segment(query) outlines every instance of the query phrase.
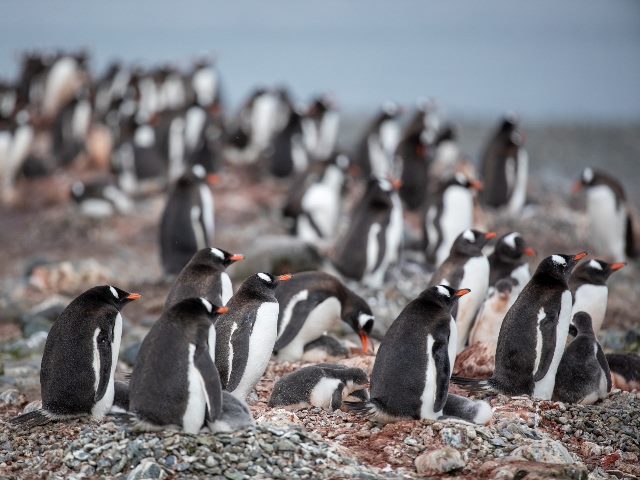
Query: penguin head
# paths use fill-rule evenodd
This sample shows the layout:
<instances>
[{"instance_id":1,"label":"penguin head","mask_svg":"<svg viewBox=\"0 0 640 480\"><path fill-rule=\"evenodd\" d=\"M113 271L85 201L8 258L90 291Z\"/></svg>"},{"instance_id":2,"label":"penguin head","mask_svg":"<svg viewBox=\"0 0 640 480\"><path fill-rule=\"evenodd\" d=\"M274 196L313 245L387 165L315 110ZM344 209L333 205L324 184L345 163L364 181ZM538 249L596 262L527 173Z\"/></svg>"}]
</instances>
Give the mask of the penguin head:
<instances>
[{"instance_id":1,"label":"penguin head","mask_svg":"<svg viewBox=\"0 0 640 480\"><path fill-rule=\"evenodd\" d=\"M501 260L508 263L518 263L522 260L523 256L534 256L538 253L533 248L527 247L526 242L519 232L511 232L500 237L496 243L494 253Z\"/></svg>"},{"instance_id":2,"label":"penguin head","mask_svg":"<svg viewBox=\"0 0 640 480\"><path fill-rule=\"evenodd\" d=\"M260 272L251 276L244 281L241 287L243 289L248 289L252 291L259 292L274 290L281 281L287 281L294 277L292 274L287 274L276 276L268 273Z\"/></svg>"},{"instance_id":3,"label":"penguin head","mask_svg":"<svg viewBox=\"0 0 640 480\"><path fill-rule=\"evenodd\" d=\"M507 300L510 296L516 280L511 277L509 277L498 280L495 285L495 293L503 300Z\"/></svg>"},{"instance_id":4,"label":"penguin head","mask_svg":"<svg viewBox=\"0 0 640 480\"><path fill-rule=\"evenodd\" d=\"M169 310L172 314L183 315L188 318L195 318L203 315L211 320L215 319L218 315L224 314L228 312L228 308L224 306L218 306L213 304L208 300L202 297L194 297L185 299L172 306Z\"/></svg>"},{"instance_id":5,"label":"penguin head","mask_svg":"<svg viewBox=\"0 0 640 480\"><path fill-rule=\"evenodd\" d=\"M401 185L400 181L374 177L369 180L365 194L363 203L376 210L381 210L390 209L393 205L392 200L392 196L396 194Z\"/></svg>"},{"instance_id":6,"label":"penguin head","mask_svg":"<svg viewBox=\"0 0 640 480\"><path fill-rule=\"evenodd\" d=\"M458 186L463 187L470 190L481 191L483 190L483 183L477 180L471 179L461 172L457 172L454 176L445 181L443 190L451 186Z\"/></svg>"},{"instance_id":7,"label":"penguin head","mask_svg":"<svg viewBox=\"0 0 640 480\"><path fill-rule=\"evenodd\" d=\"M353 330L359 335L362 345L364 354L368 352L371 344L369 337L373 328L375 319L368 304L364 299L354 294L349 296L343 307L342 316L343 320L350 325Z\"/></svg>"},{"instance_id":8,"label":"penguin head","mask_svg":"<svg viewBox=\"0 0 640 480\"><path fill-rule=\"evenodd\" d=\"M574 315L571 324L575 327L575 331L571 331L573 336L577 336L577 334L593 334L592 319L588 313L583 311L579 311Z\"/></svg>"},{"instance_id":9,"label":"penguin head","mask_svg":"<svg viewBox=\"0 0 640 480\"><path fill-rule=\"evenodd\" d=\"M622 262L610 263L600 260L592 259L581 263L575 267L571 275L572 280L576 280L583 284L604 285L611 274L623 268L627 264Z\"/></svg>"},{"instance_id":10,"label":"penguin head","mask_svg":"<svg viewBox=\"0 0 640 480\"><path fill-rule=\"evenodd\" d=\"M198 264L225 268L236 262L244 260L244 255L231 253L216 247L202 249L195 254L192 260Z\"/></svg>"},{"instance_id":11,"label":"penguin head","mask_svg":"<svg viewBox=\"0 0 640 480\"><path fill-rule=\"evenodd\" d=\"M535 276L543 275L561 281L562 283L566 283L575 265L582 259L587 256L587 252L581 252L575 255L559 254L554 254L542 260L535 273Z\"/></svg>"},{"instance_id":12,"label":"penguin head","mask_svg":"<svg viewBox=\"0 0 640 480\"><path fill-rule=\"evenodd\" d=\"M200 164L195 164L189 169L177 180L176 185L180 187L189 187L193 185L204 184L209 184L210 186L214 186L218 184L220 180L218 175L214 174L208 173L204 166Z\"/></svg>"},{"instance_id":13,"label":"penguin head","mask_svg":"<svg viewBox=\"0 0 640 480\"><path fill-rule=\"evenodd\" d=\"M462 232L456 239L451 249L451 253L466 256L478 256L482 255L482 250L488 241L496 237L496 232L489 232L485 233L477 230L467 229Z\"/></svg>"},{"instance_id":14,"label":"penguin head","mask_svg":"<svg viewBox=\"0 0 640 480\"><path fill-rule=\"evenodd\" d=\"M402 112L402 108L392 101L387 101L382 105L380 115L381 120L393 119L399 116Z\"/></svg>"},{"instance_id":15,"label":"penguin head","mask_svg":"<svg viewBox=\"0 0 640 480\"><path fill-rule=\"evenodd\" d=\"M419 296L441 306L448 311L450 311L458 300L463 296L471 292L471 289L454 289L447 285L439 285L430 287L423 291Z\"/></svg>"},{"instance_id":16,"label":"penguin head","mask_svg":"<svg viewBox=\"0 0 640 480\"><path fill-rule=\"evenodd\" d=\"M113 305L119 310L127 304L132 301L140 299L143 296L138 293L130 293L116 287L109 285L95 287L84 293L91 293L91 295L104 302Z\"/></svg>"}]
</instances>

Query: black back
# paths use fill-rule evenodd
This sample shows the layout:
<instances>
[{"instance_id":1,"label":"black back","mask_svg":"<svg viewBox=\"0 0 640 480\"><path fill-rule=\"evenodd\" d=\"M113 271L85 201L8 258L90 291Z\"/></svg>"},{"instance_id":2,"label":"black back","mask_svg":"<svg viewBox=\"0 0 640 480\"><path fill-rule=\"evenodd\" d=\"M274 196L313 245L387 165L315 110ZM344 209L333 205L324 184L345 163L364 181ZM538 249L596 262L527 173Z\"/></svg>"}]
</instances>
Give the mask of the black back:
<instances>
[{"instance_id":1,"label":"black back","mask_svg":"<svg viewBox=\"0 0 640 480\"><path fill-rule=\"evenodd\" d=\"M424 135L423 130L411 132L401 140L396 151L396 156L399 157L402 163L402 176L401 174L402 185L399 191L400 196L409 210L416 210L422 207L427 198L429 179L429 170L432 160L431 152Z\"/></svg>"},{"instance_id":2,"label":"black back","mask_svg":"<svg viewBox=\"0 0 640 480\"><path fill-rule=\"evenodd\" d=\"M493 252L488 256L490 267L490 277L489 286L495 285L498 280L510 276L513 271L526 263L525 252L527 245L523 237L518 232L510 232L501 236L497 241ZM506 238L515 234L513 241L515 248L505 241Z\"/></svg>"}]
</instances>

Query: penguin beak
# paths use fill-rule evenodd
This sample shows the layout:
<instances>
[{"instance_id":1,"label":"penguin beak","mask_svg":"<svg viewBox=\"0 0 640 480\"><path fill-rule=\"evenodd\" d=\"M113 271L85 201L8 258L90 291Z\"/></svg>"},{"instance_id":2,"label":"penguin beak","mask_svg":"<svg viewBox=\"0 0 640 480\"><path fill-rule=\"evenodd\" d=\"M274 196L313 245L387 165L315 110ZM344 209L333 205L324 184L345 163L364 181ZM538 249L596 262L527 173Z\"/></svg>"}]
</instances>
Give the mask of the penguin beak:
<instances>
[{"instance_id":1,"label":"penguin beak","mask_svg":"<svg viewBox=\"0 0 640 480\"><path fill-rule=\"evenodd\" d=\"M397 191L402 187L403 183L400 179L394 179L390 180L391 183L393 188Z\"/></svg>"},{"instance_id":2,"label":"penguin beak","mask_svg":"<svg viewBox=\"0 0 640 480\"><path fill-rule=\"evenodd\" d=\"M497 235L497 233L495 232L489 232L485 234L485 238L486 240L490 240L496 237Z\"/></svg>"},{"instance_id":3,"label":"penguin beak","mask_svg":"<svg viewBox=\"0 0 640 480\"><path fill-rule=\"evenodd\" d=\"M224 306L223 307L219 307L216 309L216 313L220 314L224 314L228 312L228 307Z\"/></svg>"},{"instance_id":4,"label":"penguin beak","mask_svg":"<svg viewBox=\"0 0 640 480\"><path fill-rule=\"evenodd\" d=\"M588 255L588 253L583 251L575 255L573 258L574 261L578 261L582 259Z\"/></svg>"},{"instance_id":5,"label":"penguin beak","mask_svg":"<svg viewBox=\"0 0 640 480\"><path fill-rule=\"evenodd\" d=\"M362 345L362 349L365 354L369 351L371 344L370 340L367 334L362 330L359 331L359 335Z\"/></svg>"},{"instance_id":6,"label":"penguin beak","mask_svg":"<svg viewBox=\"0 0 640 480\"><path fill-rule=\"evenodd\" d=\"M614 263L610 265L610 269L614 272L619 270L625 267L626 265L626 263L622 262L617 262L619 263Z\"/></svg>"},{"instance_id":7,"label":"penguin beak","mask_svg":"<svg viewBox=\"0 0 640 480\"><path fill-rule=\"evenodd\" d=\"M473 180L470 184L471 188L477 191L482 191L484 187L482 182L481 182L477 180Z\"/></svg>"},{"instance_id":8,"label":"penguin beak","mask_svg":"<svg viewBox=\"0 0 640 480\"><path fill-rule=\"evenodd\" d=\"M234 254L228 258L233 262L236 262L244 260L244 255L240 254Z\"/></svg>"},{"instance_id":9,"label":"penguin beak","mask_svg":"<svg viewBox=\"0 0 640 480\"><path fill-rule=\"evenodd\" d=\"M292 279L293 277L293 275L289 274L285 274L277 277L278 280L281 281L288 281Z\"/></svg>"},{"instance_id":10,"label":"penguin beak","mask_svg":"<svg viewBox=\"0 0 640 480\"><path fill-rule=\"evenodd\" d=\"M207 178L207 183L212 186L214 186L220 183L220 178L218 175L214 174L208 174L206 178Z\"/></svg>"},{"instance_id":11,"label":"penguin beak","mask_svg":"<svg viewBox=\"0 0 640 480\"><path fill-rule=\"evenodd\" d=\"M524 254L527 256L532 257L537 255L537 254L536 250L530 247L528 247L524 249Z\"/></svg>"},{"instance_id":12,"label":"penguin beak","mask_svg":"<svg viewBox=\"0 0 640 480\"><path fill-rule=\"evenodd\" d=\"M469 289L463 289L456 291L454 295L456 297L461 297L471 292L471 290Z\"/></svg>"},{"instance_id":13,"label":"penguin beak","mask_svg":"<svg viewBox=\"0 0 640 480\"><path fill-rule=\"evenodd\" d=\"M581 181L577 180L573 185L571 190L574 195L582 191L583 186Z\"/></svg>"},{"instance_id":14,"label":"penguin beak","mask_svg":"<svg viewBox=\"0 0 640 480\"><path fill-rule=\"evenodd\" d=\"M132 301L142 298L142 295L138 293L130 293L126 298L127 300Z\"/></svg>"}]
</instances>

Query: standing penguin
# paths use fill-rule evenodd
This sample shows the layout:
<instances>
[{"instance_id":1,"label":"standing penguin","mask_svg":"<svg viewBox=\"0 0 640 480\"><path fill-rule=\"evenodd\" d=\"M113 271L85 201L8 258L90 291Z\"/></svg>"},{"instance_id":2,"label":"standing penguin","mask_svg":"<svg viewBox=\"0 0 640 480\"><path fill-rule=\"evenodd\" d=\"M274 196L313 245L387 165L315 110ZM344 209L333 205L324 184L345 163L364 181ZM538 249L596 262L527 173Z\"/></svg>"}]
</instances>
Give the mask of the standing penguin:
<instances>
[{"instance_id":1,"label":"standing penguin","mask_svg":"<svg viewBox=\"0 0 640 480\"><path fill-rule=\"evenodd\" d=\"M606 398L612 387L611 375L607 361L603 351L597 340L592 327L590 315L585 312L578 312L573 316L572 321L578 332L576 338L567 346L557 370L553 395L554 400L573 403L592 404L601 399Z\"/></svg>"},{"instance_id":2,"label":"standing penguin","mask_svg":"<svg viewBox=\"0 0 640 480\"><path fill-rule=\"evenodd\" d=\"M505 317L500 330L497 347L494 374L487 380L472 380L454 377L453 381L468 389L493 390L509 395L527 394L539 399L550 400L553 392L556 372L564 349L571 319L571 292L568 286L568 281L571 271L578 261L587 256L586 251L575 255L553 255L544 259Z\"/></svg>"},{"instance_id":3,"label":"standing penguin","mask_svg":"<svg viewBox=\"0 0 640 480\"><path fill-rule=\"evenodd\" d=\"M607 306L608 294L608 288L606 283L610 275L624 267L626 263L616 263L610 264L601 260L592 260L579 264L573 271L569 280L569 284L573 297L573 306L572 313L574 315L581 311L589 314L591 318L592 330L597 337L604 321Z\"/></svg>"},{"instance_id":4,"label":"standing penguin","mask_svg":"<svg viewBox=\"0 0 640 480\"><path fill-rule=\"evenodd\" d=\"M202 297L216 305L226 305L233 294L232 284L229 275L225 272L226 268L235 262L243 260L244 256L240 254L233 254L218 248L206 248L197 252L179 274L175 280L168 294L165 304L165 309L187 298Z\"/></svg>"},{"instance_id":5,"label":"standing penguin","mask_svg":"<svg viewBox=\"0 0 640 480\"><path fill-rule=\"evenodd\" d=\"M200 165L194 165L190 170L177 180L171 191L162 216L160 231L161 258L165 273L170 275L179 273L197 251L204 248L212 243L214 231L214 199L208 184L212 185L217 182L217 177L213 175L206 175L205 169Z\"/></svg>"},{"instance_id":6,"label":"standing penguin","mask_svg":"<svg viewBox=\"0 0 640 480\"><path fill-rule=\"evenodd\" d=\"M295 172L303 172L307 167L309 162L303 139L302 122L302 115L294 109L290 113L287 123L282 130L277 133L273 139L273 147L270 157L270 170L272 174L278 177L286 177Z\"/></svg>"},{"instance_id":7,"label":"standing penguin","mask_svg":"<svg viewBox=\"0 0 640 480\"><path fill-rule=\"evenodd\" d=\"M143 341L131 376L129 398L129 407L139 420L139 427L144 430L158 430L170 426L178 427L186 433L197 434L206 423L211 427L220 414L222 402L222 390L215 362L216 329L214 323L218 315L227 312L227 308L213 305L205 298L190 298L181 301L166 310L153 326Z\"/></svg>"},{"instance_id":8,"label":"standing penguin","mask_svg":"<svg viewBox=\"0 0 640 480\"><path fill-rule=\"evenodd\" d=\"M90 289L74 299L65 309L54 323L47 338L42 360L40 376L42 399L42 409L24 414L12 420L13 425L36 426L54 420L89 415L100 421L113 405L115 391L114 380L122 332L122 319L120 311L126 304L142 297L136 293L129 293L112 286L98 286Z\"/></svg>"},{"instance_id":9,"label":"standing penguin","mask_svg":"<svg viewBox=\"0 0 640 480\"><path fill-rule=\"evenodd\" d=\"M453 310L453 315L456 320L457 334L457 352L461 351L465 346L476 315L484 300L487 292L489 281L489 261L481 250L489 240L497 237L494 232L485 233L468 229L461 233L456 239L453 245L449 256L434 274L429 283L429 287L444 284L458 290L461 286L470 287L471 293L460 300Z\"/></svg>"},{"instance_id":10,"label":"standing penguin","mask_svg":"<svg viewBox=\"0 0 640 480\"><path fill-rule=\"evenodd\" d=\"M523 286L530 280L531 276L528 263L525 258L535 256L537 252L532 248L527 246L526 242L519 232L510 232L500 237L497 241L493 252L488 256L490 267L489 285L494 286L500 280L507 277L513 278L515 281L514 285L516 288L514 291L516 299Z\"/></svg>"},{"instance_id":11,"label":"standing penguin","mask_svg":"<svg viewBox=\"0 0 640 480\"><path fill-rule=\"evenodd\" d=\"M313 161L323 161L331 157L335 150L337 139L340 118L335 104L329 96L323 95L314 99L311 104L302 123L305 143L306 148L310 156Z\"/></svg>"},{"instance_id":12,"label":"standing penguin","mask_svg":"<svg viewBox=\"0 0 640 480\"><path fill-rule=\"evenodd\" d=\"M633 259L637 255L632 218L628 210L625 192L620 182L606 173L590 168L585 168L582 173L581 178L574 186L574 194L584 189L586 193L587 212L589 219L589 240L596 250L598 254L610 259L624 260L628 257Z\"/></svg>"},{"instance_id":13,"label":"standing penguin","mask_svg":"<svg viewBox=\"0 0 640 480\"><path fill-rule=\"evenodd\" d=\"M344 237L339 240L336 249L336 254L332 260L334 265L340 273L350 278L359 280L371 287L380 287L383 283L385 275L388 269L398 258L403 235L403 221L401 201L397 193L401 183L386 180L373 178L369 182L363 197L353 212L349 228Z\"/></svg>"},{"instance_id":14,"label":"standing penguin","mask_svg":"<svg viewBox=\"0 0 640 480\"><path fill-rule=\"evenodd\" d=\"M469 337L469 346L478 343L483 343L492 347L494 355L502 322L509 309L515 300L513 293L515 280L511 277L507 277L498 281L495 286L489 288L487 297L479 311L477 318L471 330Z\"/></svg>"},{"instance_id":15,"label":"standing penguin","mask_svg":"<svg viewBox=\"0 0 640 480\"><path fill-rule=\"evenodd\" d=\"M397 119L402 110L393 102L388 102L383 105L381 110L367 128L361 139L356 158L357 163L365 176L386 177L393 173L393 156L398 144L400 133L400 129Z\"/></svg>"},{"instance_id":16,"label":"standing penguin","mask_svg":"<svg viewBox=\"0 0 640 480\"><path fill-rule=\"evenodd\" d=\"M291 280L292 275L283 275L276 277L266 273L258 273L245 280L228 304L231 313L220 319L216 324L217 339L216 344L216 366L219 372L223 388L241 400L245 400L266 369L276 341L279 307L274 291L280 281Z\"/></svg>"},{"instance_id":17,"label":"standing penguin","mask_svg":"<svg viewBox=\"0 0 640 480\"><path fill-rule=\"evenodd\" d=\"M407 134L399 144L395 154L397 159L402 167L401 179L402 183L399 193L408 210L416 210L422 207L427 196L429 180L429 171L432 160L429 149L427 138L427 134L423 131L414 131Z\"/></svg>"},{"instance_id":18,"label":"standing penguin","mask_svg":"<svg viewBox=\"0 0 640 480\"><path fill-rule=\"evenodd\" d=\"M427 288L414 300L407 305L392 324L382 341L375 360L371 377L370 400L363 405L372 420L384 423L410 419L436 419L443 415L443 410L447 402L449 381L455 358L457 341L455 322L451 314L452 309L458 299L469 293L469 289L457 290L442 285ZM448 414L455 416L455 411Z\"/></svg>"},{"instance_id":19,"label":"standing penguin","mask_svg":"<svg viewBox=\"0 0 640 480\"><path fill-rule=\"evenodd\" d=\"M365 300L349 289L338 278L323 272L311 271L296 274L294 279L277 287L275 293L281 308L278 319L278 338L274 350L279 361L296 361L303 357L306 345L320 338L326 331L330 330L341 320L348 324L360 337L363 347L363 351L367 352L370 341L369 336L373 327L374 319L371 310Z\"/></svg>"},{"instance_id":20,"label":"standing penguin","mask_svg":"<svg viewBox=\"0 0 640 480\"><path fill-rule=\"evenodd\" d=\"M439 187L426 209L424 224L425 230L424 242L426 251L427 262L437 267L446 259L453 243L460 232L473 227L473 216L474 200L473 191L481 191L483 187L479 181L470 180L463 173L459 172L452 177L441 182Z\"/></svg>"}]
</instances>

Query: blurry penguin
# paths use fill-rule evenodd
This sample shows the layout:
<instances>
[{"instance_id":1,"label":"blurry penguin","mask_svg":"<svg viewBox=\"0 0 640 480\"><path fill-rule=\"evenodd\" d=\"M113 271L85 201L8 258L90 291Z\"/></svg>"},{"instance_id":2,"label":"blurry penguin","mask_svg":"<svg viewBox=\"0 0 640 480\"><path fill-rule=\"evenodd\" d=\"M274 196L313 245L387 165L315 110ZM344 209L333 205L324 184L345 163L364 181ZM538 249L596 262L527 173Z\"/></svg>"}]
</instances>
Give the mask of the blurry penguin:
<instances>
[{"instance_id":1,"label":"blurry penguin","mask_svg":"<svg viewBox=\"0 0 640 480\"><path fill-rule=\"evenodd\" d=\"M393 102L388 102L383 105L381 110L376 116L363 135L357 151L356 161L365 177L372 176L383 178L393 174L393 156L398 144L400 133L400 128L397 119L402 110Z\"/></svg>"},{"instance_id":2,"label":"blurry penguin","mask_svg":"<svg viewBox=\"0 0 640 480\"><path fill-rule=\"evenodd\" d=\"M15 193L15 183L16 179L32 149L32 143L35 135L35 131L31 123L30 116L26 109L18 109L9 118L5 118L0 124L0 200L7 203L13 200Z\"/></svg>"},{"instance_id":3,"label":"blurry penguin","mask_svg":"<svg viewBox=\"0 0 640 480\"><path fill-rule=\"evenodd\" d=\"M201 59L196 62L192 73L190 85L194 95L197 104L207 109L220 108L222 99L221 92L221 85L220 76L211 59Z\"/></svg>"},{"instance_id":4,"label":"blurry penguin","mask_svg":"<svg viewBox=\"0 0 640 480\"><path fill-rule=\"evenodd\" d=\"M181 177L177 180L170 193L162 215L160 230L160 241L162 262L165 274L171 275L179 273L197 251L209 246L213 242L214 230L214 199L209 185L217 184L217 177L213 175L207 175L205 169L200 165L195 165Z\"/></svg>"},{"instance_id":5,"label":"blurry penguin","mask_svg":"<svg viewBox=\"0 0 640 480\"><path fill-rule=\"evenodd\" d=\"M483 343L491 346L494 353L497 345L499 333L503 319L511 306L515 300L513 293L515 280L511 277L505 277L497 282L494 286L489 288L487 297L479 311L477 318L471 330L469 337L469 346L478 343Z\"/></svg>"},{"instance_id":6,"label":"blurry penguin","mask_svg":"<svg viewBox=\"0 0 640 480\"><path fill-rule=\"evenodd\" d=\"M62 107L70 101L76 92L83 84L86 80L86 65L87 55L83 52L77 55L62 55L52 64L46 77L46 82L44 86L44 92L42 100L42 111L45 116L52 119L58 114Z\"/></svg>"},{"instance_id":7,"label":"blurry penguin","mask_svg":"<svg viewBox=\"0 0 640 480\"><path fill-rule=\"evenodd\" d=\"M297 110L293 109L290 114L287 123L282 130L277 133L273 139L273 148L270 152L269 165L270 163L270 172L277 177L286 177L295 172L302 172L307 168L309 161L303 140L302 121L302 116Z\"/></svg>"},{"instance_id":8,"label":"blurry penguin","mask_svg":"<svg viewBox=\"0 0 640 480\"><path fill-rule=\"evenodd\" d=\"M422 207L427 197L427 193L429 181L429 171L432 160L425 132L420 131L411 133L404 137L399 144L395 154L398 161L401 166L401 177L402 185L399 191L400 196L408 210L416 210Z\"/></svg>"},{"instance_id":9,"label":"blurry penguin","mask_svg":"<svg viewBox=\"0 0 640 480\"><path fill-rule=\"evenodd\" d=\"M215 366L216 329L214 323L219 314L227 313L227 308L213 305L205 298L191 298L182 301L165 310L143 340L130 381L130 410L139 419L138 428L142 430L159 430L169 427L176 427L187 433L196 434L205 424L213 430L213 423L220 415L222 407L222 389L219 376Z\"/></svg>"},{"instance_id":10,"label":"blurry penguin","mask_svg":"<svg viewBox=\"0 0 640 480\"><path fill-rule=\"evenodd\" d=\"M591 319L591 324L593 332L597 336L604 322L608 298L608 288L606 283L610 275L624 267L626 263L616 263L610 264L601 260L592 259L578 265L573 271L569 280L569 284L573 297L573 306L572 313L574 315L581 311L589 314Z\"/></svg>"},{"instance_id":11,"label":"blurry penguin","mask_svg":"<svg viewBox=\"0 0 640 480\"><path fill-rule=\"evenodd\" d=\"M215 432L231 432L246 428L255 424L249 408L245 402L237 398L228 392L222 391L222 406L220 414L213 424L212 430Z\"/></svg>"},{"instance_id":12,"label":"blurry penguin","mask_svg":"<svg viewBox=\"0 0 640 480\"><path fill-rule=\"evenodd\" d=\"M640 391L640 356L632 353L609 353L605 355L610 369L612 382L614 388L618 388L625 391Z\"/></svg>"},{"instance_id":13,"label":"blurry penguin","mask_svg":"<svg viewBox=\"0 0 640 480\"><path fill-rule=\"evenodd\" d=\"M185 166L202 165L209 174L218 170L221 157L222 140L224 132L221 116L216 112L211 112L200 105L194 104L187 109L184 115L184 138L178 139L175 132L171 147L177 150L182 144L184 149L184 162ZM180 132L180 119L175 119L172 127ZM173 155L180 155L176 150Z\"/></svg>"},{"instance_id":14,"label":"blurry penguin","mask_svg":"<svg viewBox=\"0 0 640 480\"><path fill-rule=\"evenodd\" d=\"M462 287L469 288L472 292L463 297L453 308L453 316L456 320L457 334L457 352L461 351L465 346L476 315L486 296L489 280L489 261L482 251L487 242L497 236L494 232L485 233L468 229L461 233L456 239L447 258L433 275L428 286L435 286L443 284L458 289Z\"/></svg>"},{"instance_id":15,"label":"blurry penguin","mask_svg":"<svg viewBox=\"0 0 640 480\"><path fill-rule=\"evenodd\" d=\"M571 403L592 404L607 397L612 388L611 376L608 364L603 351L597 340L592 328L590 314L583 312L578 312L572 317L572 322L577 328L577 337L566 347L557 371L553 395L553 399Z\"/></svg>"},{"instance_id":16,"label":"blurry penguin","mask_svg":"<svg viewBox=\"0 0 640 480\"><path fill-rule=\"evenodd\" d=\"M474 191L482 191L482 184L478 181L468 179L464 174L458 172L452 177L441 182L439 187L426 209L425 218L425 235L424 240L426 252L427 262L437 267L446 259L453 243L459 234L463 231L473 227Z\"/></svg>"},{"instance_id":17,"label":"blurry penguin","mask_svg":"<svg viewBox=\"0 0 640 480\"><path fill-rule=\"evenodd\" d=\"M361 281L365 284L372 287L380 287L383 283L385 275L390 266L398 260L403 236L403 219L401 202L397 192L400 186L399 182L373 178L368 183L367 188L362 199L352 213L349 228L344 236L337 243L335 256L332 260L334 266L344 276Z\"/></svg>"},{"instance_id":18,"label":"blurry penguin","mask_svg":"<svg viewBox=\"0 0 640 480\"><path fill-rule=\"evenodd\" d=\"M587 213L589 218L589 240L598 254L608 259L614 259L623 261L627 258L635 258L637 254L633 224L632 218L628 208L625 192L620 182L606 173L590 168L585 168L582 173L581 178L574 186L575 194L584 188L586 192Z\"/></svg>"},{"instance_id":19,"label":"blurry penguin","mask_svg":"<svg viewBox=\"0 0 640 480\"><path fill-rule=\"evenodd\" d=\"M319 339L325 332L329 331L342 320L350 326L360 337L364 352L369 351L369 335L373 329L374 317L366 301L344 285L340 280L324 272L312 271L297 274L291 281L279 285L274 292L281 308L278 319L278 339L273 350L279 361L296 361L302 358L307 344Z\"/></svg>"},{"instance_id":20,"label":"blurry penguin","mask_svg":"<svg viewBox=\"0 0 640 480\"><path fill-rule=\"evenodd\" d=\"M457 141L457 129L455 125L447 123L440 128L434 142L435 152L431 170L432 176L436 179L447 178L455 174L456 169L462 157Z\"/></svg>"},{"instance_id":21,"label":"blurry penguin","mask_svg":"<svg viewBox=\"0 0 640 480\"><path fill-rule=\"evenodd\" d=\"M334 154L336 146L337 140L340 117L335 104L327 95L315 98L308 109L302 122L305 144L307 150L312 161L323 161L328 159Z\"/></svg>"},{"instance_id":22,"label":"blurry penguin","mask_svg":"<svg viewBox=\"0 0 640 480\"><path fill-rule=\"evenodd\" d=\"M499 280L509 277L515 280L513 293L516 299L521 290L531 278L530 268L525 256L531 257L536 255L536 251L532 248L527 246L526 242L519 232L510 232L500 237L497 241L493 252L488 256L490 267L490 271L489 286L495 286Z\"/></svg>"},{"instance_id":23,"label":"blurry penguin","mask_svg":"<svg viewBox=\"0 0 640 480\"><path fill-rule=\"evenodd\" d=\"M54 323L48 335L43 354L40 376L42 399L42 409L23 414L11 420L12 425L29 427L44 424L50 421L89 415L100 421L113 405L115 392L114 375L117 363L122 332L122 318L120 311L126 304L141 297L138 293L129 293L112 286L99 286L91 288L74 299L65 309Z\"/></svg>"},{"instance_id":24,"label":"blurry penguin","mask_svg":"<svg viewBox=\"0 0 640 480\"><path fill-rule=\"evenodd\" d=\"M266 369L276 341L279 307L274 291L280 281L291 280L291 275L283 275L276 277L266 273L258 273L246 279L228 303L230 313L216 322L217 341L216 346L216 366L220 374L223 388L241 400L245 400Z\"/></svg>"},{"instance_id":25,"label":"blurry penguin","mask_svg":"<svg viewBox=\"0 0 640 480\"><path fill-rule=\"evenodd\" d=\"M133 211L133 203L127 194L121 190L113 180L106 178L100 178L87 182L77 181L72 184L70 191L72 200L77 204L81 213L89 217L98 218L102 218L111 216L117 213L123 215L127 215Z\"/></svg>"},{"instance_id":26,"label":"blurry penguin","mask_svg":"<svg viewBox=\"0 0 640 480\"><path fill-rule=\"evenodd\" d=\"M383 423L412 419L440 419L447 402L449 381L455 359L457 342L455 322L450 312L458 299L469 293L467 289L457 290L441 285L428 288L406 306L390 327L382 341L376 357L370 383L370 400L356 408L365 412L372 420ZM479 423L485 423L491 418L491 408L486 403L477 419ZM458 416L453 401L448 412L449 416ZM466 417L466 412L459 412Z\"/></svg>"},{"instance_id":27,"label":"blurry penguin","mask_svg":"<svg viewBox=\"0 0 640 480\"><path fill-rule=\"evenodd\" d=\"M245 259L242 254L233 254L218 248L205 248L197 252L177 276L168 294L165 303L165 309L187 298L203 297L213 304L225 306L233 294L232 284L229 276L225 271L227 267L236 262Z\"/></svg>"},{"instance_id":28,"label":"blurry penguin","mask_svg":"<svg viewBox=\"0 0 640 480\"><path fill-rule=\"evenodd\" d=\"M575 255L553 255L544 259L503 320L497 344L494 374L487 380L475 380L453 377L453 381L467 389L496 391L509 395L531 395L535 398L546 400L551 399L554 387L556 374L565 345L571 319L571 292L568 286L568 281L571 271L578 261L586 256L585 251Z\"/></svg>"},{"instance_id":29,"label":"blurry penguin","mask_svg":"<svg viewBox=\"0 0 640 480\"><path fill-rule=\"evenodd\" d=\"M342 365L321 364L301 368L279 379L274 385L268 404L272 408L302 409L316 407L331 411L337 410L342 406L343 400L359 400L349 398L354 391L366 391L368 380L367 374L361 368L348 368Z\"/></svg>"},{"instance_id":30,"label":"blurry penguin","mask_svg":"<svg viewBox=\"0 0 640 480\"><path fill-rule=\"evenodd\" d=\"M75 97L65 106L58 115L55 121L52 129L53 147L54 152L58 158L58 163L63 166L71 163L84 148L86 138L91 124L92 116L92 108L89 88L81 88L75 95Z\"/></svg>"}]
</instances>

